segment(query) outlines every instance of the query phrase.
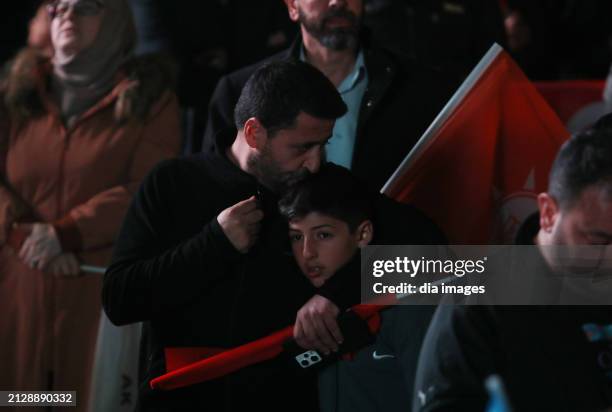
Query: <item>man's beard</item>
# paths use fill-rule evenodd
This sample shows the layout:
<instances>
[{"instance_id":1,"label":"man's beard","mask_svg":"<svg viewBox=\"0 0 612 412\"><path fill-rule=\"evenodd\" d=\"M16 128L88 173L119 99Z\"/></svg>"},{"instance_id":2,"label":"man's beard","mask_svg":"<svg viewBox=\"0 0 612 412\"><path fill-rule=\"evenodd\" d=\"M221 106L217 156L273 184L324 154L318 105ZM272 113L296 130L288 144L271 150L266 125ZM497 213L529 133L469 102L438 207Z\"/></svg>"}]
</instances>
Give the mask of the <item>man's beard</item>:
<instances>
[{"instance_id":1,"label":"man's beard","mask_svg":"<svg viewBox=\"0 0 612 412\"><path fill-rule=\"evenodd\" d=\"M309 19L298 6L299 20L307 32L315 38L325 47L336 51L357 49L361 22L359 18L352 12L346 9L333 9L324 14L319 20ZM327 28L328 21L333 18L346 18L351 24L347 27Z\"/></svg>"},{"instance_id":2,"label":"man's beard","mask_svg":"<svg viewBox=\"0 0 612 412\"><path fill-rule=\"evenodd\" d=\"M279 194L283 192L289 187L297 183L302 180L310 174L309 170L304 168L291 172L283 172L276 161L272 158L268 149L264 148L259 155L253 155L248 160L248 165L249 169L263 185L275 193Z\"/></svg>"}]
</instances>

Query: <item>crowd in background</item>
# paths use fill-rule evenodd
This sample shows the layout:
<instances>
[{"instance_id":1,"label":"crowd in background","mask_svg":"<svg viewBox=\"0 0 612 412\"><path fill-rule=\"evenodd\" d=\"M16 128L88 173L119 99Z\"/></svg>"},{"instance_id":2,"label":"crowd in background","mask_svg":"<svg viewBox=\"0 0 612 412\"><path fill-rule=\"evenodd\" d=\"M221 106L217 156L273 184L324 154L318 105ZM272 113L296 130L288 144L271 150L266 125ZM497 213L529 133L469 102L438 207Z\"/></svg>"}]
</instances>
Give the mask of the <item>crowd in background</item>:
<instances>
[{"instance_id":1,"label":"crowd in background","mask_svg":"<svg viewBox=\"0 0 612 412\"><path fill-rule=\"evenodd\" d=\"M612 29L605 18L612 12L612 5L604 0L581 1L577 0L548 1L494 0L369 0L365 2L364 24L380 42L460 78L468 74L494 41L508 50L531 80L590 79L605 79L612 59ZM285 6L281 0L219 0L200 2L181 0L172 3L156 0L130 0L136 22L139 41L136 53L167 52L175 59L179 70L177 92L183 113L183 152L198 152L202 145L202 134L206 126L207 106L218 80L221 76L285 49L294 41L297 29L288 18ZM26 43L47 47L37 31L45 17L43 12L36 13L41 0L28 0L7 5L1 18L2 43L0 62L7 62Z\"/></svg>"}]
</instances>

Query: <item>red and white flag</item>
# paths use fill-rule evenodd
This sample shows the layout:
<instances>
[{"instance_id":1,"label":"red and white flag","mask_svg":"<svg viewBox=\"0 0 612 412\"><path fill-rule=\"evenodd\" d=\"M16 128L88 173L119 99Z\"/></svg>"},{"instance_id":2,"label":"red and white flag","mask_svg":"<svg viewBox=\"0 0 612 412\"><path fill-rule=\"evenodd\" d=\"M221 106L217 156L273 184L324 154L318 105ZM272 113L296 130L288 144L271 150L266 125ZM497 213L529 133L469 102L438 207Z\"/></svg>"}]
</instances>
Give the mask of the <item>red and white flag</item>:
<instances>
[{"instance_id":1,"label":"red and white flag","mask_svg":"<svg viewBox=\"0 0 612 412\"><path fill-rule=\"evenodd\" d=\"M568 133L557 116L531 83L503 49L495 43L465 81L382 189L384 193L399 201L414 204L430 216L444 231L452 244L483 244L510 243L523 220L536 209L536 194L547 189L549 169L560 146L568 137Z\"/></svg>"}]
</instances>

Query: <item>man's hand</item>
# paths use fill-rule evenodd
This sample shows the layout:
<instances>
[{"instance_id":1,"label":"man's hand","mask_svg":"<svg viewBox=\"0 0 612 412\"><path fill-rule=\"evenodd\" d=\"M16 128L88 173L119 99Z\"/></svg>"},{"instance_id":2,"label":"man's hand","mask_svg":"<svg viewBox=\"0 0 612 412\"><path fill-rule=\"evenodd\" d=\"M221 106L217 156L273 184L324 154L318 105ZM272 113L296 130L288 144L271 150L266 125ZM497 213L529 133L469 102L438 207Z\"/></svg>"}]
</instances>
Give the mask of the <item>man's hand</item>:
<instances>
[{"instance_id":1,"label":"man's hand","mask_svg":"<svg viewBox=\"0 0 612 412\"><path fill-rule=\"evenodd\" d=\"M331 352L338 350L338 345L343 342L343 337L337 322L337 317L339 313L339 308L332 302L323 296L315 295L298 311L294 328L294 338L299 345L306 349L314 349L327 355Z\"/></svg>"},{"instance_id":2,"label":"man's hand","mask_svg":"<svg viewBox=\"0 0 612 412\"><path fill-rule=\"evenodd\" d=\"M257 199L253 196L248 199L240 202L224 210L218 215L217 220L227 237L235 248L242 253L247 253L251 247L255 244L260 228L263 217L263 212L258 208Z\"/></svg>"},{"instance_id":3,"label":"man's hand","mask_svg":"<svg viewBox=\"0 0 612 412\"><path fill-rule=\"evenodd\" d=\"M47 272L57 276L75 277L80 275L80 265L78 260L73 253L65 253L59 255L51 261L45 270Z\"/></svg>"},{"instance_id":4,"label":"man's hand","mask_svg":"<svg viewBox=\"0 0 612 412\"><path fill-rule=\"evenodd\" d=\"M18 229L22 230L27 236L19 252L19 258L32 269L44 270L51 260L62 253L60 241L52 224L38 223L33 224L22 224L18 225Z\"/></svg>"}]
</instances>

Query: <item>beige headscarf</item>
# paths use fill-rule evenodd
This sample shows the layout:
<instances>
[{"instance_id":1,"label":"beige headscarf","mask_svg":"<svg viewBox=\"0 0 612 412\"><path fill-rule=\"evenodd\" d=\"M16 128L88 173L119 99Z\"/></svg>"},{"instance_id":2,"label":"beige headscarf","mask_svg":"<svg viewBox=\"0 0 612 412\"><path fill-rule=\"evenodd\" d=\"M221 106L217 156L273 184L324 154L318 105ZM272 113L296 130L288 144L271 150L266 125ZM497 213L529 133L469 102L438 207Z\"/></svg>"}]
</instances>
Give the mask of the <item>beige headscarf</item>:
<instances>
[{"instance_id":1,"label":"beige headscarf","mask_svg":"<svg viewBox=\"0 0 612 412\"><path fill-rule=\"evenodd\" d=\"M115 86L117 70L131 57L137 41L133 15L127 0L101 0L104 5L104 14L100 29L93 44L87 49L75 54L68 55L56 50L53 60L53 92L58 100L63 119L67 125L71 125L77 117L91 107L108 93ZM79 0L68 0L73 3Z\"/></svg>"}]
</instances>

